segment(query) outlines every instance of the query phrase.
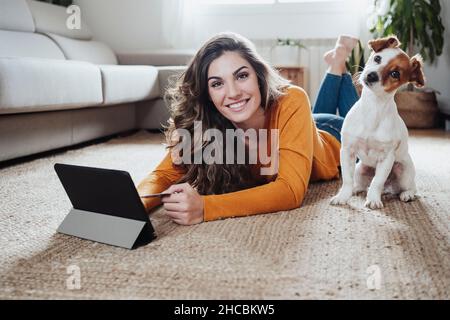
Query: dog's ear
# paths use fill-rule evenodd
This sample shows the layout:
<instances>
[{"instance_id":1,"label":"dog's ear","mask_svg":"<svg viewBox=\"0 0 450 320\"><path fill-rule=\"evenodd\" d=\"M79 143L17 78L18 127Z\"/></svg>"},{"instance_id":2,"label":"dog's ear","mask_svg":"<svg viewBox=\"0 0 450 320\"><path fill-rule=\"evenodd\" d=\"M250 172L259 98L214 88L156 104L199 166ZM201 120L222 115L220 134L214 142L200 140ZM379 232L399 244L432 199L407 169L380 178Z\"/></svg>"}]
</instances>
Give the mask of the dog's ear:
<instances>
[{"instance_id":1,"label":"dog's ear","mask_svg":"<svg viewBox=\"0 0 450 320\"><path fill-rule=\"evenodd\" d=\"M423 71L423 61L422 57L418 54L414 56L413 56L410 61L411 65L409 82L413 83L417 87L423 87L425 84L425 79Z\"/></svg>"},{"instance_id":2,"label":"dog's ear","mask_svg":"<svg viewBox=\"0 0 450 320\"><path fill-rule=\"evenodd\" d=\"M396 48L400 46L401 44L397 37L394 35L393 35L386 37L373 40L370 40L368 43L369 48L371 48L374 52L378 52L384 49L389 48Z\"/></svg>"}]
</instances>

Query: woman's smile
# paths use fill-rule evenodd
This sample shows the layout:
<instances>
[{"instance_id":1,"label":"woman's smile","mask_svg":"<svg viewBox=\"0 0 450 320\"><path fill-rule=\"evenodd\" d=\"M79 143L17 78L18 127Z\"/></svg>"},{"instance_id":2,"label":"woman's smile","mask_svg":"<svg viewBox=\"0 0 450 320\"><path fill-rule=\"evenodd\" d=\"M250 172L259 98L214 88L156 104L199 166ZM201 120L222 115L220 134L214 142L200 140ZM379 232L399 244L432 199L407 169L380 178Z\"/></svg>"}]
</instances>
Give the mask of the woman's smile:
<instances>
[{"instance_id":1,"label":"woman's smile","mask_svg":"<svg viewBox=\"0 0 450 320\"><path fill-rule=\"evenodd\" d=\"M239 101L231 104L225 105L229 108L234 112L239 112L245 109L247 102L251 99L244 99Z\"/></svg>"}]
</instances>

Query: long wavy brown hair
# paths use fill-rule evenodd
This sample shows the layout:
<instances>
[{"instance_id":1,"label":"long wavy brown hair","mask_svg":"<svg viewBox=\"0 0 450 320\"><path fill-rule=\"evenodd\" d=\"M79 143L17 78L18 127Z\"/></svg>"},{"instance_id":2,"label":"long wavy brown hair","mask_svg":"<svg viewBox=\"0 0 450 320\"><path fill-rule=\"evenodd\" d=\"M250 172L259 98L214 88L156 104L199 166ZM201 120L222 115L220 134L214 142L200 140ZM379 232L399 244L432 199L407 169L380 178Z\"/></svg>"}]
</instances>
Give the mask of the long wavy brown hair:
<instances>
[{"instance_id":1,"label":"long wavy brown hair","mask_svg":"<svg viewBox=\"0 0 450 320\"><path fill-rule=\"evenodd\" d=\"M201 121L203 134L208 129L219 129L225 138L226 129L237 129L234 125L217 110L209 97L207 75L211 63L226 52L235 52L248 61L256 72L261 95L261 107L266 111L284 94L284 90L290 83L283 78L260 57L252 43L247 39L235 33L221 33L208 40L198 51L185 72L173 80L166 92L165 99L169 107L171 115L166 133L168 148L172 148L183 142L180 136L176 132L178 128L188 130L192 138L194 133L194 121ZM224 160L222 164L207 164L202 160L201 164L194 164L194 155L198 152L202 152L211 141L201 141L201 149L195 150L193 141L190 147L191 164L183 164L178 165L185 173L178 183L187 182L203 195L228 193L252 187L258 184L252 176L250 165L246 164L226 164ZM226 146L222 146L224 156Z\"/></svg>"}]
</instances>

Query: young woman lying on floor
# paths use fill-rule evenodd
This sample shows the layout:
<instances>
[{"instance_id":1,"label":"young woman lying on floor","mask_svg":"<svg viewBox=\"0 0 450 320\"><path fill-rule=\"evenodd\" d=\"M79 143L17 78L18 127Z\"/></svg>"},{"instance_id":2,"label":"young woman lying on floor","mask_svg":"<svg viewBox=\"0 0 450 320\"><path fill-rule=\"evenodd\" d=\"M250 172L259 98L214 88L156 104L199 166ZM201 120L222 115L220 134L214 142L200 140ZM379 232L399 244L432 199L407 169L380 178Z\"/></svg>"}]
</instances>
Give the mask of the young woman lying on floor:
<instances>
[{"instance_id":1,"label":"young woman lying on floor","mask_svg":"<svg viewBox=\"0 0 450 320\"><path fill-rule=\"evenodd\" d=\"M161 198L142 198L143 203L148 211L162 202L167 215L176 223L188 225L224 218L244 216L298 208L302 203L310 181L333 179L339 177L340 130L345 116L358 97L350 76L345 69L345 61L358 40L347 36L339 37L335 48L325 55L325 60L330 66L322 84L312 113L308 97L303 89L289 84L258 55L251 42L238 34L226 33L216 35L204 44L180 78L167 92L167 100L170 104L171 114L167 136L169 151L160 164L137 186L140 195L163 192L171 194ZM189 152L178 152L187 144L179 132L189 132L193 137L195 132L207 133L208 129L219 131L224 138L229 129L260 132L256 149L266 149L271 156L269 165L258 157L256 162L249 162L250 150L255 149L254 142L244 137L246 153L244 164L238 161L207 161L204 156L210 150L216 148L213 157L224 159L227 151L227 142L219 139L204 139L196 142L194 137L188 146ZM233 160L243 155L233 154ZM231 153L236 153L233 145Z\"/></svg>"}]
</instances>

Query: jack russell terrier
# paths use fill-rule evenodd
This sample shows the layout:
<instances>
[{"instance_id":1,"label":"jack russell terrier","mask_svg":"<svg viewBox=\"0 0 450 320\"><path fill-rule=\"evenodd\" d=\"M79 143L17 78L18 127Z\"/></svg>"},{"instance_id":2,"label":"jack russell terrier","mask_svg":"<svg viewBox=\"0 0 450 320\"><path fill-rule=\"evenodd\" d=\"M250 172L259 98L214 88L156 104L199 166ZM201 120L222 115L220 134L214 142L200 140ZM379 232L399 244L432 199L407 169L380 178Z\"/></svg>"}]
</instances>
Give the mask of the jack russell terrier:
<instances>
[{"instance_id":1,"label":"jack russell terrier","mask_svg":"<svg viewBox=\"0 0 450 320\"><path fill-rule=\"evenodd\" d=\"M369 41L368 45L373 50L359 79L363 87L361 96L345 117L341 133L342 139L340 157L343 184L337 195L330 200L332 205L345 205L353 195L367 190L367 196L365 206L371 209L378 209L383 207L381 196L384 191L399 194L400 200L406 202L415 199L416 191L414 165L408 151L408 132L404 122L398 114L394 96L400 86L407 83L412 83L418 87L424 86L424 78L422 60L419 54L411 58L399 48L401 42L394 36ZM356 157L360 160L356 164Z\"/></svg>"}]
</instances>

